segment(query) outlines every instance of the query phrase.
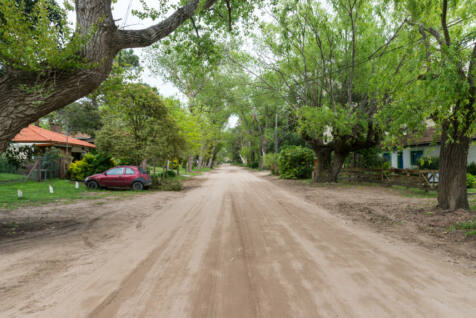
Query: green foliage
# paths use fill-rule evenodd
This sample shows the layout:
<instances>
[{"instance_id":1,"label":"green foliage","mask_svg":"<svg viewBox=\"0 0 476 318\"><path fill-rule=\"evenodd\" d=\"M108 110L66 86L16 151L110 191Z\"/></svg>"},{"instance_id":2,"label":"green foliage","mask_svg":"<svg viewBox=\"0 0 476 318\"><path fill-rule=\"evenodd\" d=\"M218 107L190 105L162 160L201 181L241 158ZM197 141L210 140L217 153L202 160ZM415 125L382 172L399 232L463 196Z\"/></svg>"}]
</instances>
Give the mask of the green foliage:
<instances>
[{"instance_id":1,"label":"green foliage","mask_svg":"<svg viewBox=\"0 0 476 318\"><path fill-rule=\"evenodd\" d=\"M168 170L159 174L159 177L172 178L176 176L176 172L172 170Z\"/></svg>"},{"instance_id":2,"label":"green foliage","mask_svg":"<svg viewBox=\"0 0 476 318\"><path fill-rule=\"evenodd\" d=\"M461 222L456 225L456 229L463 230L465 230L467 236L475 236L476 234L476 219L475 219L471 221Z\"/></svg>"},{"instance_id":3,"label":"green foliage","mask_svg":"<svg viewBox=\"0 0 476 318\"><path fill-rule=\"evenodd\" d=\"M116 93L111 92L107 100L107 104L102 107L103 128L97 134L96 143L99 149L110 154L124 163L129 163L139 165L145 158L155 162L161 162L180 153L184 146L184 139L179 134L177 124L170 114L162 98L155 89L140 83L124 83Z\"/></svg>"},{"instance_id":4,"label":"green foliage","mask_svg":"<svg viewBox=\"0 0 476 318\"><path fill-rule=\"evenodd\" d=\"M356 167L363 168L382 168L387 169L391 167L391 163L387 161L381 156L381 152L380 147L372 147L374 148L363 149L358 151L353 154L354 158L348 158L348 162L347 165L349 165L351 160L355 160Z\"/></svg>"},{"instance_id":5,"label":"green foliage","mask_svg":"<svg viewBox=\"0 0 476 318\"><path fill-rule=\"evenodd\" d=\"M421 157L419 161L419 167L420 169L437 170L439 169L439 157Z\"/></svg>"},{"instance_id":6,"label":"green foliage","mask_svg":"<svg viewBox=\"0 0 476 318\"><path fill-rule=\"evenodd\" d=\"M474 176L476 176L476 162L471 162L467 167L467 172Z\"/></svg>"},{"instance_id":7,"label":"green foliage","mask_svg":"<svg viewBox=\"0 0 476 318\"><path fill-rule=\"evenodd\" d=\"M281 178L288 179L292 179L309 178L312 172L314 160L314 154L311 149L299 146L290 146L285 148L280 151L278 159L279 167L279 174Z\"/></svg>"},{"instance_id":8,"label":"green foliage","mask_svg":"<svg viewBox=\"0 0 476 318\"><path fill-rule=\"evenodd\" d=\"M151 188L156 189L163 191L180 191L184 188L183 187L180 181L176 179L171 179L167 178L163 179L157 176L151 176L152 182L152 184Z\"/></svg>"},{"instance_id":9,"label":"green foliage","mask_svg":"<svg viewBox=\"0 0 476 318\"><path fill-rule=\"evenodd\" d=\"M87 153L83 158L83 159L72 163L68 168L68 174L71 180L82 181L87 177L94 174L103 172L117 165L116 161L108 154L104 153L99 153L95 154L91 153Z\"/></svg>"},{"instance_id":10,"label":"green foliage","mask_svg":"<svg viewBox=\"0 0 476 318\"><path fill-rule=\"evenodd\" d=\"M469 188L475 188L476 186L476 177L469 173L467 173L466 176L466 187Z\"/></svg>"},{"instance_id":11,"label":"green foliage","mask_svg":"<svg viewBox=\"0 0 476 318\"><path fill-rule=\"evenodd\" d=\"M67 22L67 13L51 0L24 1L10 0L0 0L0 65L28 71L39 71L45 74L49 71L60 70L71 70L85 67L87 65L79 55L80 49L87 39L83 38L79 35L73 36L74 32Z\"/></svg>"},{"instance_id":12,"label":"green foliage","mask_svg":"<svg viewBox=\"0 0 476 318\"><path fill-rule=\"evenodd\" d=\"M0 172L14 172L18 169L21 168L25 161L31 159L34 153L34 148L30 146L23 146L17 147L10 143L9 145L4 153L0 154Z\"/></svg>"},{"instance_id":13,"label":"green foliage","mask_svg":"<svg viewBox=\"0 0 476 318\"><path fill-rule=\"evenodd\" d=\"M87 134L91 136L95 136L95 132L101 128L101 119L98 104L93 100L83 99L67 106L46 116L49 122L62 126L64 131L67 129L70 134L79 132Z\"/></svg>"},{"instance_id":14,"label":"green foliage","mask_svg":"<svg viewBox=\"0 0 476 318\"><path fill-rule=\"evenodd\" d=\"M270 170L274 173L277 173L278 167L278 154L272 153L268 153L263 156L263 168L269 170Z\"/></svg>"}]
</instances>

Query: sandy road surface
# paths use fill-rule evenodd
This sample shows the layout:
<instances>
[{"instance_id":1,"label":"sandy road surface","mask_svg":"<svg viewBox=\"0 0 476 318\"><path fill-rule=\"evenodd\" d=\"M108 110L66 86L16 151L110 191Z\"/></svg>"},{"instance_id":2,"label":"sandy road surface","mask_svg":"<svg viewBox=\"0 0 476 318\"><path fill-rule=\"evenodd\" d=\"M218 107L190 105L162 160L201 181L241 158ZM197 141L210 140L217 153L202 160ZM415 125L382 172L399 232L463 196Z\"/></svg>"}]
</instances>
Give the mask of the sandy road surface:
<instances>
[{"instance_id":1,"label":"sandy road surface","mask_svg":"<svg viewBox=\"0 0 476 318\"><path fill-rule=\"evenodd\" d=\"M225 167L208 174L202 186L177 197L162 206L154 207L154 199L159 200L158 194L150 194L121 203L132 213L144 209L150 211L137 226L132 223L113 239L102 241L98 239L90 246L82 240L65 239L63 244L58 243L62 236L47 240L37 247L0 250L0 316L5 317L290 317L476 317L476 276L448 263L420 248L386 240L382 235L357 228L278 186L243 169ZM19 274L25 261L35 251L42 250L35 257L51 264L41 280ZM15 284L6 285L12 276L19 277ZM99 207L112 210L120 207L110 204ZM55 258L62 259L58 266L54 266Z\"/></svg>"}]
</instances>

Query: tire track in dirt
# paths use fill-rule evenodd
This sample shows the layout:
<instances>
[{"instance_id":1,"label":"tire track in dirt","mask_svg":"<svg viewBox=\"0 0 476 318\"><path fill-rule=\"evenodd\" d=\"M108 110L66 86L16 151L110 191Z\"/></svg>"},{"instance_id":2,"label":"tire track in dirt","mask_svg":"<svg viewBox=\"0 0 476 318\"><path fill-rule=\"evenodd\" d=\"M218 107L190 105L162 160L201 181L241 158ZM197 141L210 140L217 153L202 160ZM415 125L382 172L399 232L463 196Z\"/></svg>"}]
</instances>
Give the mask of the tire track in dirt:
<instances>
[{"instance_id":1,"label":"tire track in dirt","mask_svg":"<svg viewBox=\"0 0 476 318\"><path fill-rule=\"evenodd\" d=\"M201 210L205 202L203 200L191 207L178 222L183 226L175 228L161 244L155 248L123 281L120 286L89 314L88 318L113 317L117 316L122 307L135 295L139 294L143 295L148 289L155 288L156 284L151 284L146 281L147 276L151 276L157 279L158 272L157 267L159 267L160 271L164 271L160 263L162 262L170 267L172 256L169 254L173 253L172 247L182 246L186 244L186 240L193 241L188 235L195 232L188 228L196 229L198 226L198 218ZM134 312L139 311L138 308L134 308Z\"/></svg>"}]
</instances>

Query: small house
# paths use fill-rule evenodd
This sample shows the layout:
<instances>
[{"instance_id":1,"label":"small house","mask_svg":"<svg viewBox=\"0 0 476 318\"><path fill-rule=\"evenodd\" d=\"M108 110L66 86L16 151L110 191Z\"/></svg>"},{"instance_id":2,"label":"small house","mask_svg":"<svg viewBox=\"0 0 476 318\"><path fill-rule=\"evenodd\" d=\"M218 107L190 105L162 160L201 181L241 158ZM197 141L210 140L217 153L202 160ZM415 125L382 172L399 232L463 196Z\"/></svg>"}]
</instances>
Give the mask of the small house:
<instances>
[{"instance_id":1,"label":"small house","mask_svg":"<svg viewBox=\"0 0 476 318\"><path fill-rule=\"evenodd\" d=\"M23 129L13 138L12 143L19 146L32 146L36 149L42 152L51 147L54 147L60 150L64 155L68 154L75 160L81 159L82 155L86 153L91 149L95 148L95 145L86 141L77 139L61 133L52 131L33 125L30 125Z\"/></svg>"},{"instance_id":2,"label":"small house","mask_svg":"<svg viewBox=\"0 0 476 318\"><path fill-rule=\"evenodd\" d=\"M439 140L435 140L435 127L428 127L420 138L415 138L407 137L403 142L404 146L403 149L390 152L384 152L383 157L390 162L393 168L404 169L418 168L420 158L425 157L439 157L440 149L440 144ZM468 165L472 162L476 162L476 145L473 141L476 141L476 136L474 136L468 154Z\"/></svg>"}]
</instances>

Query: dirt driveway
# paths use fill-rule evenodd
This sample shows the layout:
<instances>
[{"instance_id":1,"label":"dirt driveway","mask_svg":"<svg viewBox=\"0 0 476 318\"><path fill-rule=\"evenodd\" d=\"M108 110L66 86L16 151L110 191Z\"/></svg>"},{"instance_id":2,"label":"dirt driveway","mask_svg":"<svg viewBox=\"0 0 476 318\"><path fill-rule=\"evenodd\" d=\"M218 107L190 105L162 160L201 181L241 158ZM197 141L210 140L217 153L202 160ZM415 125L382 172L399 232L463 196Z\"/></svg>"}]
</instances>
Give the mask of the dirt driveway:
<instances>
[{"instance_id":1,"label":"dirt driveway","mask_svg":"<svg viewBox=\"0 0 476 318\"><path fill-rule=\"evenodd\" d=\"M54 208L67 219L70 214L93 213L98 215L69 231L0 243L0 316L5 317L312 317L476 317L476 275L457 265L442 261L440 257L423 248L387 238L382 234L356 226L344 218L336 217L327 210L307 201L305 197L240 168L223 167L201 177L202 185L184 193L149 193L122 201L85 202Z\"/></svg>"}]
</instances>

